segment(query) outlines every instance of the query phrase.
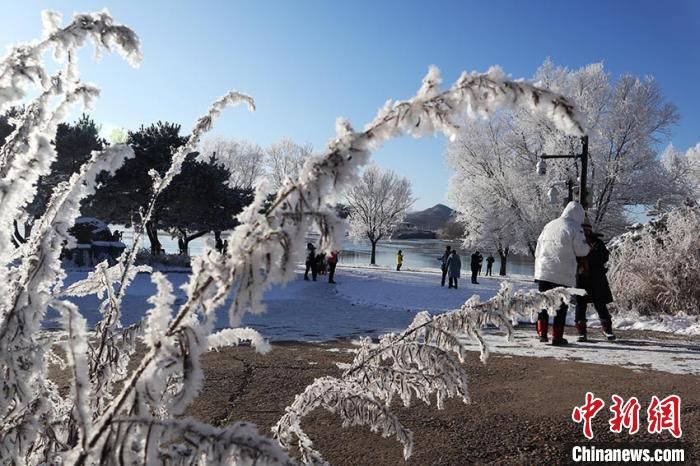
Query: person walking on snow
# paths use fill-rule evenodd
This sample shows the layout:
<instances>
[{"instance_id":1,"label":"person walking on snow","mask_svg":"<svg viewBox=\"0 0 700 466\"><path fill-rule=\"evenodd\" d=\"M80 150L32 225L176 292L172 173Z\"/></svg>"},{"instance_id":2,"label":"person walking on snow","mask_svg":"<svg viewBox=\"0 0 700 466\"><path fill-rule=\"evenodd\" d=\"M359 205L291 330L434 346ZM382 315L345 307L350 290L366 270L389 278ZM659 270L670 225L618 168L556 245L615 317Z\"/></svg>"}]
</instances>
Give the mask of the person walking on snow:
<instances>
[{"instance_id":1,"label":"person walking on snow","mask_svg":"<svg viewBox=\"0 0 700 466\"><path fill-rule=\"evenodd\" d=\"M328 272L328 282L331 284L335 284L334 277L335 272L338 260L338 251L331 251L327 258Z\"/></svg>"},{"instance_id":2,"label":"person walking on snow","mask_svg":"<svg viewBox=\"0 0 700 466\"><path fill-rule=\"evenodd\" d=\"M315 281L317 280L317 266L315 250L315 246L311 243L307 243L307 256L305 265L306 265L304 280L309 280L308 275L309 271L313 272L312 273L312 280Z\"/></svg>"},{"instance_id":3,"label":"person walking on snow","mask_svg":"<svg viewBox=\"0 0 700 466\"><path fill-rule=\"evenodd\" d=\"M450 256L451 252L451 246L447 245L445 251L443 254L440 258L437 259L441 261L441 271L442 273L441 286L444 287L447 275L447 262Z\"/></svg>"},{"instance_id":4,"label":"person walking on snow","mask_svg":"<svg viewBox=\"0 0 700 466\"><path fill-rule=\"evenodd\" d=\"M543 229L538 239L535 254L535 280L538 284L539 291L543 292L559 287L572 287L576 286L577 258L585 257L589 252L590 248L585 239L582 226L585 214L582 205L573 201L568 203L560 217L549 222ZM564 334L566 314L568 310L568 304L563 301L554 318L552 329L552 346L565 345L569 342L563 338ZM537 333L541 342L547 342L549 315L547 309L543 309L538 315L537 326Z\"/></svg>"},{"instance_id":5,"label":"person walking on snow","mask_svg":"<svg viewBox=\"0 0 700 466\"><path fill-rule=\"evenodd\" d=\"M472 276L471 277L471 284L478 284L477 279L477 275L481 266L483 258L479 251L477 251L471 255L471 264L470 262Z\"/></svg>"},{"instance_id":6,"label":"person walking on snow","mask_svg":"<svg viewBox=\"0 0 700 466\"><path fill-rule=\"evenodd\" d=\"M492 270L493 264L495 260L492 254L490 253L486 260L487 264L486 272L485 276L492 276Z\"/></svg>"},{"instance_id":7,"label":"person walking on snow","mask_svg":"<svg viewBox=\"0 0 700 466\"><path fill-rule=\"evenodd\" d=\"M449 280L449 284L448 288L458 288L458 279L460 278L461 266L461 261L460 257L456 250L452 250L446 264Z\"/></svg>"},{"instance_id":8,"label":"person walking on snow","mask_svg":"<svg viewBox=\"0 0 700 466\"><path fill-rule=\"evenodd\" d=\"M396 256L397 261L397 265L396 270L399 271L400 271L403 261L403 255L401 250L398 250L397 257Z\"/></svg>"},{"instance_id":9,"label":"person walking on snow","mask_svg":"<svg viewBox=\"0 0 700 466\"><path fill-rule=\"evenodd\" d=\"M615 335L613 334L611 317L606 305L612 302L613 298L606 274L607 270L605 265L609 258L609 253L599 233L594 233L590 224L584 224L583 228L586 239L591 249L579 268L577 275L577 288L586 289L587 296L576 296L575 324L579 335L577 341L582 342L587 341L587 308L590 301L599 315L602 331L608 340L615 340Z\"/></svg>"}]
</instances>

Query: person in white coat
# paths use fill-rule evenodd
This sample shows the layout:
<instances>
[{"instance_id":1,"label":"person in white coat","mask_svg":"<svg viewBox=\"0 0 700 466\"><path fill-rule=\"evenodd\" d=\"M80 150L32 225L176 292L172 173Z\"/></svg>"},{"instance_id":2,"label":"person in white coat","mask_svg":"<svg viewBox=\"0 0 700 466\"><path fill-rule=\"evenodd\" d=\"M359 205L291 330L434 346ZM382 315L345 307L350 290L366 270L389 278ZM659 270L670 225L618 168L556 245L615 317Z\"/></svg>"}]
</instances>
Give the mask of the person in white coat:
<instances>
[{"instance_id":1,"label":"person in white coat","mask_svg":"<svg viewBox=\"0 0 700 466\"><path fill-rule=\"evenodd\" d=\"M586 241L582 226L584 222L585 214L582 205L573 201L568 203L560 217L548 223L542 231L538 239L535 254L535 280L538 284L539 291L543 292L558 287L576 287L577 258L584 257L588 254L590 247ZM566 315L569 306L563 301L554 318L552 328L552 345L567 345L567 340L563 339ZM547 342L549 315L547 310L543 309L538 315L537 332L541 342Z\"/></svg>"}]
</instances>

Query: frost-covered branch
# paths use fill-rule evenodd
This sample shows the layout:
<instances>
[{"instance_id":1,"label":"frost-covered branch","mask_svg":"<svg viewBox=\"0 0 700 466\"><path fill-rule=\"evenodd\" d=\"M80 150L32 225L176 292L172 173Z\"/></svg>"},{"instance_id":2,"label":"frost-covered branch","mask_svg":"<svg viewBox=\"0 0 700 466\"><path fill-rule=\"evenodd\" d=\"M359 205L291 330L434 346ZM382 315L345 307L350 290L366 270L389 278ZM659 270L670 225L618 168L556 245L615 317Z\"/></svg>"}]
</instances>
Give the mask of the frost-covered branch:
<instances>
[{"instance_id":1,"label":"frost-covered branch","mask_svg":"<svg viewBox=\"0 0 700 466\"><path fill-rule=\"evenodd\" d=\"M149 418L121 418L115 420L115 425L135 427L141 431L142 436L137 449L129 453L137 463L150 464L193 465L253 464L263 466L276 466L293 464L278 443L258 433L254 424L239 422L223 428L218 428L190 419L177 420L173 419L164 420Z\"/></svg>"},{"instance_id":2,"label":"frost-covered branch","mask_svg":"<svg viewBox=\"0 0 700 466\"><path fill-rule=\"evenodd\" d=\"M92 276L79 285L79 289L103 289L107 296L100 306L103 317L95 328L98 343L92 353L90 377L95 395L93 399L95 403L100 403L95 412L98 417L108 410L112 395L111 391L114 384L123 380L126 375L126 366L134 349L133 344L122 348L113 337L119 334L121 311L121 305L127 289L139 269L134 263L146 224L150 221L157 199L170 183L174 177L180 173L186 156L196 149L203 134L210 130L212 123L225 107L245 102L251 110L255 109L253 99L239 92L231 91L213 103L207 113L197 121L187 143L179 148L173 156L171 165L163 177L152 171L153 191L150 202L141 217L141 227L137 230L131 246L122 255L116 265L109 269L105 266L101 276ZM187 358L187 364L180 365L186 375L199 373L199 357L207 334L211 332L210 328L205 332L194 329L192 335L185 330L183 338L198 345L194 354L189 354L190 349L181 345L183 341L175 342L170 334L173 354L164 357L174 364L177 360L176 352ZM152 327L163 330L160 326L167 328L170 310L174 300L166 289L166 281L162 276L154 275L161 297L154 301L155 307L145 327L146 332L159 332ZM199 384L191 384L177 380L174 384L186 391L182 393L191 393L190 388L197 387L194 391L198 390ZM158 348L158 352L167 345L160 342L154 348ZM158 374L160 384L164 379L164 374ZM185 406L184 400L190 400L189 396L182 399L181 407ZM196 327L196 321L189 321ZM114 358L115 352L120 357ZM176 366L168 366L174 370Z\"/></svg>"},{"instance_id":3,"label":"frost-covered branch","mask_svg":"<svg viewBox=\"0 0 700 466\"><path fill-rule=\"evenodd\" d=\"M22 267L13 266L3 270L4 282L9 284L9 291L0 304L2 311L0 322L0 364L5 375L0 396L0 418L10 415L33 403L34 396L44 396L43 391L49 389L43 375L43 356L46 346L36 341L42 319L52 298L51 288L64 278L59 259L63 246L74 241L67 231L79 214L80 201L87 195L94 193L96 176L103 171L114 172L127 157L133 156L133 151L129 147L117 145L93 154L90 160L67 182L61 184L57 187L44 215L40 220L28 242L24 246ZM29 425L21 426L26 429L37 421L42 412L35 412L34 416L24 419ZM5 448L5 441L14 441L9 437L2 437L0 441ZM29 431L36 435L38 431L34 425Z\"/></svg>"},{"instance_id":4,"label":"frost-covered branch","mask_svg":"<svg viewBox=\"0 0 700 466\"><path fill-rule=\"evenodd\" d=\"M243 328L231 328L225 329L213 334L209 335L208 340L208 349L212 350L222 348L228 346L238 346L245 342L249 342L250 346L256 349L257 352L264 354L270 351L271 347L268 341L257 331L248 327Z\"/></svg>"},{"instance_id":5,"label":"frost-covered branch","mask_svg":"<svg viewBox=\"0 0 700 466\"><path fill-rule=\"evenodd\" d=\"M47 49L53 49L55 59L60 59L74 50L83 46L86 40L90 40L94 46L97 57L102 49L117 52L133 66L138 66L142 58L138 36L126 26L115 24L107 9L97 13L76 14L73 20L68 26L61 28L62 15L54 11L44 11L42 15L45 39L13 46L0 63L0 112L4 111L12 102L20 100L26 95L26 86L33 84L45 89L50 86L50 80L45 70L41 56Z\"/></svg>"},{"instance_id":6,"label":"frost-covered branch","mask_svg":"<svg viewBox=\"0 0 700 466\"><path fill-rule=\"evenodd\" d=\"M65 449L68 443L87 441L91 421L86 411L87 385L83 384L86 353L83 321L71 305L56 303L57 308L62 311L70 338L67 356L75 376L73 382L77 403L75 407L61 398L55 385L48 379L44 354L52 355L50 343L39 338L40 324L53 297L53 287L59 286L64 275L59 260L63 246L74 241L68 233L78 215L81 199L94 192L97 175L103 172L113 173L133 151L125 145L115 145L102 152L94 152L88 162L67 181L57 186L42 218L37 221L31 235L15 254L7 228L0 229L0 366L3 376L0 394L0 417L4 425L0 435L0 456L28 463L53 462L53 452ZM76 49L89 37L102 48L120 50L132 57L138 50L137 38L132 31L122 26L113 25L107 12L92 15L77 15L75 22L62 30L57 27L59 16L48 14L47 38L43 41L17 46L0 63L0 108L24 97L24 88L34 82L39 94L15 122L15 130L0 150L0 223L11 225L20 215L25 205L34 195L39 177L47 174L56 154L51 142L55 138L56 128L74 102L80 100L87 104L98 94L97 89L80 83L74 58ZM67 55L65 69L49 78L41 58L42 51L54 47L54 56Z\"/></svg>"},{"instance_id":7,"label":"frost-covered branch","mask_svg":"<svg viewBox=\"0 0 700 466\"><path fill-rule=\"evenodd\" d=\"M312 441L301 428L301 419L319 407L339 415L342 421L343 427L358 425L368 426L374 431L380 432L385 437L394 436L404 445L404 457L408 458L411 454L413 443L413 434L398 419L381 400L377 399L361 385L349 380L342 380L331 377L325 377L317 379L300 394L288 408L286 413L273 429L275 435L283 446L289 448L296 436L304 464L327 464L319 452L312 448Z\"/></svg>"}]
</instances>

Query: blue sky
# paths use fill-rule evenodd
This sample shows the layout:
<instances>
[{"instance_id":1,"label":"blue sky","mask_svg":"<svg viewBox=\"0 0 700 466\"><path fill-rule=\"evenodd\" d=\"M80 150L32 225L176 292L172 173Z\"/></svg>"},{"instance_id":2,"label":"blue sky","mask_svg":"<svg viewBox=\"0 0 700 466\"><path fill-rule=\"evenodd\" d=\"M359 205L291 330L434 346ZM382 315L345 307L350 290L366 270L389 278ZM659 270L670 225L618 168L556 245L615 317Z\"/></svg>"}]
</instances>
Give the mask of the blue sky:
<instances>
[{"instance_id":1,"label":"blue sky","mask_svg":"<svg viewBox=\"0 0 700 466\"><path fill-rule=\"evenodd\" d=\"M67 21L74 11L94 11L107 7L118 21L133 27L143 40L144 64L136 71L116 57L106 56L96 64L89 51L81 56L82 78L103 88L102 96L92 113L105 127L118 126L130 129L162 119L181 123L186 132L214 99L232 88L254 95L259 109L253 115L242 109L228 110L214 130L217 135L246 139L264 146L284 136L322 148L334 134L334 121L339 115L348 118L358 130L368 122L387 98L401 99L413 96L430 64L439 66L448 85L464 70L485 70L496 63L514 77L530 77L547 56L556 64L574 68L601 60L613 77L623 73L655 76L668 99L678 106L681 119L670 140L682 151L700 141L700 93L696 82L700 73L700 1L478 1L262 1L76 1L0 0L0 46L38 37L41 30L40 11L47 8L61 11ZM403 139L392 141L374 155L377 163L411 179L419 209L444 201L449 174L443 162L444 139L438 137L421 140Z\"/></svg>"}]
</instances>

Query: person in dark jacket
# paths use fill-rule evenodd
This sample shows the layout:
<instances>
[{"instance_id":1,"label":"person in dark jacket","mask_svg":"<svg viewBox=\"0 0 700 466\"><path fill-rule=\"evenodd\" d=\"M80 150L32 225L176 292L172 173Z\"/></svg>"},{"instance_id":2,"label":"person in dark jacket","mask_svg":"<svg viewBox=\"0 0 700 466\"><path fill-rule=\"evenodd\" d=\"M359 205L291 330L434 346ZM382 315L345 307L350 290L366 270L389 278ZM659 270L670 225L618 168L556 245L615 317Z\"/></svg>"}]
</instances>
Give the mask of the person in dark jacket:
<instances>
[{"instance_id":1,"label":"person in dark jacket","mask_svg":"<svg viewBox=\"0 0 700 466\"><path fill-rule=\"evenodd\" d=\"M307 243L307 256L305 265L306 265L304 280L309 280L308 275L309 271L313 272L312 273L312 280L315 281L317 280L317 264L315 250L315 246L311 243Z\"/></svg>"},{"instance_id":2,"label":"person in dark jacket","mask_svg":"<svg viewBox=\"0 0 700 466\"><path fill-rule=\"evenodd\" d=\"M584 233L587 241L590 246L590 251L578 268L576 280L578 288L586 289L587 296L577 296L576 302L575 323L579 335L577 341L582 342L587 341L587 312L588 302L592 303L599 316L602 330L608 341L616 338L612 330L612 321L607 306L613 299L606 273L607 269L605 265L609 258L609 253L601 238L601 234L593 232L591 225L584 223Z\"/></svg>"},{"instance_id":3,"label":"person in dark jacket","mask_svg":"<svg viewBox=\"0 0 700 466\"><path fill-rule=\"evenodd\" d=\"M338 251L331 251L327 258L328 272L328 282L331 284L335 284L334 277L335 272L338 260Z\"/></svg>"},{"instance_id":4,"label":"person in dark jacket","mask_svg":"<svg viewBox=\"0 0 700 466\"><path fill-rule=\"evenodd\" d=\"M441 286L444 287L447 275L447 262L451 254L451 246L447 245L444 254L439 258L437 259L441 261L441 269L442 273Z\"/></svg>"},{"instance_id":5,"label":"person in dark jacket","mask_svg":"<svg viewBox=\"0 0 700 466\"><path fill-rule=\"evenodd\" d=\"M477 280L477 276L482 265L483 257L478 250L471 255L471 270L472 274L471 281L474 284L478 284Z\"/></svg>"},{"instance_id":6,"label":"person in dark jacket","mask_svg":"<svg viewBox=\"0 0 700 466\"><path fill-rule=\"evenodd\" d=\"M396 271L400 271L401 268L403 263L403 255L402 250L398 250L396 258L397 262Z\"/></svg>"},{"instance_id":7,"label":"person in dark jacket","mask_svg":"<svg viewBox=\"0 0 700 466\"><path fill-rule=\"evenodd\" d=\"M489 255L486 260L487 264L486 272L486 276L492 276L492 270L493 264L495 261L495 259L492 254L489 254Z\"/></svg>"},{"instance_id":8,"label":"person in dark jacket","mask_svg":"<svg viewBox=\"0 0 700 466\"><path fill-rule=\"evenodd\" d=\"M461 266L461 260L460 258L455 249L455 250L452 250L446 264L449 281L449 285L448 288L458 288L458 279L460 278Z\"/></svg>"}]
</instances>

